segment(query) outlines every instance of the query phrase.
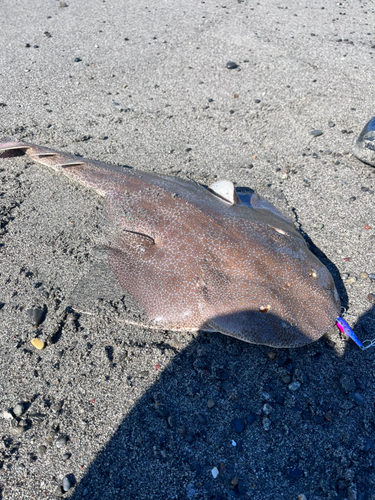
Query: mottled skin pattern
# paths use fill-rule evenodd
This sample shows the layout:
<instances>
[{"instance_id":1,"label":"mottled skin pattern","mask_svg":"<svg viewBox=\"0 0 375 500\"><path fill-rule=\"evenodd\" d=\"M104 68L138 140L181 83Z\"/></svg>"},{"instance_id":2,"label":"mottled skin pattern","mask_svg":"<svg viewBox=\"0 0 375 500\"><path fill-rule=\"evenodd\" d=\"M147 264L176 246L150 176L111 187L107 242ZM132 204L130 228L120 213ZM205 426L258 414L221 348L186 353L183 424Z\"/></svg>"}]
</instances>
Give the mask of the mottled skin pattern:
<instances>
[{"instance_id":1,"label":"mottled skin pattern","mask_svg":"<svg viewBox=\"0 0 375 500\"><path fill-rule=\"evenodd\" d=\"M0 154L23 154L62 173L84 186L91 188L106 199L109 214L116 227L116 232L108 247L109 262L122 288L134 297L144 309L152 325L167 329L209 330L221 332L248 342L276 347L297 347L317 340L333 326L339 313L340 303L331 275L321 262L309 251L305 242L289 220L283 216L268 202L253 195L243 202L233 193L234 203L230 203L211 191L190 181L117 167L64 154L36 146L3 138L0 144Z\"/></svg>"}]
</instances>

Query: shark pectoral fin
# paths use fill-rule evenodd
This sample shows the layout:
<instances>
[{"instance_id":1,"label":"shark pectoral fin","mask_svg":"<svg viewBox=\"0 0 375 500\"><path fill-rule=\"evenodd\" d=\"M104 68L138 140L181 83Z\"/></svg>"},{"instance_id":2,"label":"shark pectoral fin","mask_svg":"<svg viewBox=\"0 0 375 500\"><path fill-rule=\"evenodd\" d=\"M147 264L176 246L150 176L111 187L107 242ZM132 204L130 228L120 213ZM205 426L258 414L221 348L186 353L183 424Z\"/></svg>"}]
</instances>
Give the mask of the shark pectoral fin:
<instances>
[{"instance_id":1,"label":"shark pectoral fin","mask_svg":"<svg viewBox=\"0 0 375 500\"><path fill-rule=\"evenodd\" d=\"M231 181L227 180L223 180L214 183L208 187L208 190L220 198L229 203L233 205L237 204L241 204L241 201L235 189L234 185Z\"/></svg>"}]
</instances>

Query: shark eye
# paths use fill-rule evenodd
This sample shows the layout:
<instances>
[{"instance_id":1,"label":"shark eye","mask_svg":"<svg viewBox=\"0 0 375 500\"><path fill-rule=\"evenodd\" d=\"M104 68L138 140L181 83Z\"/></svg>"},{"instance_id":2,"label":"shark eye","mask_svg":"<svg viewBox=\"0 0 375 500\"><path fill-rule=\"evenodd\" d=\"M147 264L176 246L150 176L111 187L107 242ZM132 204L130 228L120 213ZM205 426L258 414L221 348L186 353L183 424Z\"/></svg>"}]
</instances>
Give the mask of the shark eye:
<instances>
[{"instance_id":1,"label":"shark eye","mask_svg":"<svg viewBox=\"0 0 375 500\"><path fill-rule=\"evenodd\" d=\"M313 278L316 278L318 275L316 271L317 270L311 269L309 273L309 276Z\"/></svg>"},{"instance_id":2,"label":"shark eye","mask_svg":"<svg viewBox=\"0 0 375 500\"><path fill-rule=\"evenodd\" d=\"M271 306L269 305L265 306L263 306L259 307L259 312L263 313L267 313L271 308Z\"/></svg>"}]
</instances>

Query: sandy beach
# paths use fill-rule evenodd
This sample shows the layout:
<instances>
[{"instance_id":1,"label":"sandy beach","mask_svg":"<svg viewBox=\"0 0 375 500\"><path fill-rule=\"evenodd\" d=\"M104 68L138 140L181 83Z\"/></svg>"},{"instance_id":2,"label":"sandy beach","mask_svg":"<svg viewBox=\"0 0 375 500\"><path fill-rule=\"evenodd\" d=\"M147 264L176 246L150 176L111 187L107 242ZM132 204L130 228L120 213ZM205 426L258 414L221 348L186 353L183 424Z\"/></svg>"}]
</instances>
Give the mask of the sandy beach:
<instances>
[{"instance_id":1,"label":"sandy beach","mask_svg":"<svg viewBox=\"0 0 375 500\"><path fill-rule=\"evenodd\" d=\"M228 500L375 500L375 348L362 351L335 328L315 343L297 349L277 349L245 343L217 333L158 331L128 323L131 306L109 278L100 275L93 255L107 228L102 198L25 157L0 158L0 500L69 499ZM293 219L314 252L332 273L348 323L362 341L375 339L375 220L374 211L375 169L353 156L353 143L368 120L374 115L375 7L371 0L323 1L240 0L202 1L37 0L30 2L3 0L0 6L0 135L112 164L189 179L207 186L220 179L229 179L239 188L252 188ZM71 308L72 299L85 302L92 287L103 291L83 314ZM46 344L40 351L30 342L36 337Z\"/></svg>"}]
</instances>

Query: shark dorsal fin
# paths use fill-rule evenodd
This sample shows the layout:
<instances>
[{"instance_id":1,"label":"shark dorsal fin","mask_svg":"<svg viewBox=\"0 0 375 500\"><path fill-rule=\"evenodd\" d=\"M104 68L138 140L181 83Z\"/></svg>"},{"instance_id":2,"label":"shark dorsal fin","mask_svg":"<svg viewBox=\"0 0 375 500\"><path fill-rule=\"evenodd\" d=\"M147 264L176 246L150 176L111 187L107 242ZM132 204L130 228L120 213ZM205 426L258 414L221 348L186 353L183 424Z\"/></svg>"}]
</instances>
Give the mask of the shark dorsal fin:
<instances>
[{"instance_id":1,"label":"shark dorsal fin","mask_svg":"<svg viewBox=\"0 0 375 500\"><path fill-rule=\"evenodd\" d=\"M216 195L232 205L239 204L241 203L236 191L234 185L231 181L227 180L222 180L214 183L207 188Z\"/></svg>"}]
</instances>

